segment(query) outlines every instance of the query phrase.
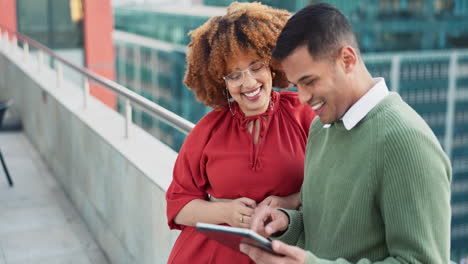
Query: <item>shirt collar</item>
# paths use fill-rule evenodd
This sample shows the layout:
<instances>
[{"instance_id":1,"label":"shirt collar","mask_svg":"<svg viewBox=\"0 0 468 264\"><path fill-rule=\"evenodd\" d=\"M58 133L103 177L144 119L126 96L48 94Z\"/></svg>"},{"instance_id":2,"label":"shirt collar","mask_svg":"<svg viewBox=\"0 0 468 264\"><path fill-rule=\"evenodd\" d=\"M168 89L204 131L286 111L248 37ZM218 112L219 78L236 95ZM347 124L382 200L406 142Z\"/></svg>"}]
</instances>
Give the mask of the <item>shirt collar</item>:
<instances>
[{"instance_id":1,"label":"shirt collar","mask_svg":"<svg viewBox=\"0 0 468 264\"><path fill-rule=\"evenodd\" d=\"M356 103L352 105L342 118L343 123L345 127L348 131L355 127L380 101L386 97L389 93L388 89L383 78L373 78L374 86L361 97ZM330 127L330 124L325 124L324 128Z\"/></svg>"}]
</instances>

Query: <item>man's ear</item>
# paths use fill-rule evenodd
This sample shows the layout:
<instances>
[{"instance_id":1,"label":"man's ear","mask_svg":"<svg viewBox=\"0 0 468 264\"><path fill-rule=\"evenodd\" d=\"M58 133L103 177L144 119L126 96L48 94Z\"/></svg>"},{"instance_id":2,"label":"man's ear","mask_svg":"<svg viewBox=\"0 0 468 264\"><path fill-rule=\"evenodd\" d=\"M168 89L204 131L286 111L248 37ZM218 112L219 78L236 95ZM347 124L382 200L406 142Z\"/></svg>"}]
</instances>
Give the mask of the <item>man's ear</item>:
<instances>
[{"instance_id":1,"label":"man's ear","mask_svg":"<svg viewBox=\"0 0 468 264\"><path fill-rule=\"evenodd\" d=\"M338 58L339 63L341 64L345 72L346 73L353 72L358 62L358 55L355 49L348 45L343 47L342 47L339 53Z\"/></svg>"}]
</instances>

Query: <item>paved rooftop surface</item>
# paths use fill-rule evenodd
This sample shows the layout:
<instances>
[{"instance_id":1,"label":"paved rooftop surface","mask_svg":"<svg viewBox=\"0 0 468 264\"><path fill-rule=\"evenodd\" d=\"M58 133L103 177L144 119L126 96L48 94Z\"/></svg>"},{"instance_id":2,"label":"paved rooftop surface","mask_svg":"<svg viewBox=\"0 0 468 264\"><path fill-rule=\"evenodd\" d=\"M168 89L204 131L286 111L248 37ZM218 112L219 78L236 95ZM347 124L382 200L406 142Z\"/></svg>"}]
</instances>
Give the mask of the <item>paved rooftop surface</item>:
<instances>
[{"instance_id":1,"label":"paved rooftop surface","mask_svg":"<svg viewBox=\"0 0 468 264\"><path fill-rule=\"evenodd\" d=\"M0 165L0 264L108 264L109 262L97 245L82 219L73 205L67 197L36 150L25 135L20 132L0 132L0 147L5 159L11 176L14 182L14 187L9 187L2 167Z\"/></svg>"}]
</instances>

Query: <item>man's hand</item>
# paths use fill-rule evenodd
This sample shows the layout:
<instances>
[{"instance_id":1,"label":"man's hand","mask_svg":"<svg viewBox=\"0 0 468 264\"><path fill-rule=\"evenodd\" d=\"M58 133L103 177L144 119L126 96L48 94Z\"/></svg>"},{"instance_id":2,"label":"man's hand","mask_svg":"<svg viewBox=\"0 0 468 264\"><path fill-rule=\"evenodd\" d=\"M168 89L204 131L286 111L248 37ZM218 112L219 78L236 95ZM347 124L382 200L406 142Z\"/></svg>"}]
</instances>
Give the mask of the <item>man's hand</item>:
<instances>
[{"instance_id":1,"label":"man's hand","mask_svg":"<svg viewBox=\"0 0 468 264\"><path fill-rule=\"evenodd\" d=\"M258 233L263 236L268 237L274 233L286 230L289 224L289 219L287 215L283 212L279 210L272 208L273 207L263 205L256 208L253 216L252 216L250 228L254 231Z\"/></svg>"},{"instance_id":2,"label":"man's hand","mask_svg":"<svg viewBox=\"0 0 468 264\"><path fill-rule=\"evenodd\" d=\"M272 243L273 250L278 253L285 256L276 256L265 251L261 249L247 245L242 243L240 246L240 251L249 256L255 263L260 264L274 263L275 264L304 264L306 260L307 254L304 250L298 247L288 245L280 241L275 240Z\"/></svg>"},{"instance_id":3,"label":"man's hand","mask_svg":"<svg viewBox=\"0 0 468 264\"><path fill-rule=\"evenodd\" d=\"M267 205L274 208L278 208L293 209L293 210L297 209L300 205L301 204L300 199L300 194L299 192L286 196L282 197L273 195L269 196L262 201L259 205Z\"/></svg>"}]
</instances>

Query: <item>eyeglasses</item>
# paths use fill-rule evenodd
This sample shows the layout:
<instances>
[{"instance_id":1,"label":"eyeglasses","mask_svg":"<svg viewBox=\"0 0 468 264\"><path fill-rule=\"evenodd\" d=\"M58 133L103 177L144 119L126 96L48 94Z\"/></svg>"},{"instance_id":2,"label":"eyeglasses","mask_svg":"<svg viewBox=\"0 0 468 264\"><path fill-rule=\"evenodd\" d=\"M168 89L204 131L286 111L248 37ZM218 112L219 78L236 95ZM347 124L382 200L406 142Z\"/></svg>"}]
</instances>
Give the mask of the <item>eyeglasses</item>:
<instances>
[{"instance_id":1,"label":"eyeglasses","mask_svg":"<svg viewBox=\"0 0 468 264\"><path fill-rule=\"evenodd\" d=\"M248 72L252 78L256 78L262 76L260 75L264 74L267 67L267 63L264 61L260 61L262 62L255 62L254 64L250 65L248 69L240 71L236 71L231 73L226 76L222 77L226 82L226 83L232 87L236 87L240 86L244 83L245 77L245 73Z\"/></svg>"}]
</instances>

